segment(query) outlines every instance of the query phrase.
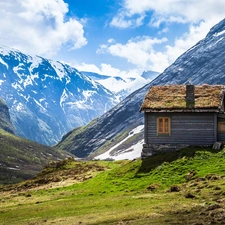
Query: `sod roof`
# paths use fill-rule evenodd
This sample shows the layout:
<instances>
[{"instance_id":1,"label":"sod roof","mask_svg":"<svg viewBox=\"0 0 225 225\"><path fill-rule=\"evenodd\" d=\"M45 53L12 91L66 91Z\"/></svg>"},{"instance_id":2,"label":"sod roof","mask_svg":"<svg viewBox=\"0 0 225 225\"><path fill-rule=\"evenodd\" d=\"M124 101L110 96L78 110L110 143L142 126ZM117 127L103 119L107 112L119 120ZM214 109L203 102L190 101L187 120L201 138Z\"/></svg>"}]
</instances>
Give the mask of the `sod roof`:
<instances>
[{"instance_id":1,"label":"sod roof","mask_svg":"<svg viewBox=\"0 0 225 225\"><path fill-rule=\"evenodd\" d=\"M195 101L194 105L190 108L186 101L186 85L167 85L165 86L152 86L149 90L145 97L141 107L140 111L150 111L154 112L163 111L204 111L209 111L224 112L223 102L225 90L225 86L221 85L209 85L195 86Z\"/></svg>"}]
</instances>

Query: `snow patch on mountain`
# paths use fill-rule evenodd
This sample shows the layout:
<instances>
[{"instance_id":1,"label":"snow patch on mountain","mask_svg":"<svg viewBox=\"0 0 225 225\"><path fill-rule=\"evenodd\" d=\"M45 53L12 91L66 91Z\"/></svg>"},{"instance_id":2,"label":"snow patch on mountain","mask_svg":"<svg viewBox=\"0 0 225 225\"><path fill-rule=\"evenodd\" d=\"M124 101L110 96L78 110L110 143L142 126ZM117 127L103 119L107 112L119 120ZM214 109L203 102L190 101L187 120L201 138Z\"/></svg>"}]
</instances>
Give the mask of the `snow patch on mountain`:
<instances>
[{"instance_id":1,"label":"snow patch on mountain","mask_svg":"<svg viewBox=\"0 0 225 225\"><path fill-rule=\"evenodd\" d=\"M83 71L80 73L82 73L99 83L112 92L116 94L120 99L121 100L123 99L131 93L148 83L156 77L159 73L154 71L145 71L137 77L133 77L127 78L115 76L105 75L101 75L96 73Z\"/></svg>"},{"instance_id":2,"label":"snow patch on mountain","mask_svg":"<svg viewBox=\"0 0 225 225\"><path fill-rule=\"evenodd\" d=\"M216 37L224 34L225 32L225 30L221 31L217 33L216 33L212 36L216 36Z\"/></svg>"},{"instance_id":3,"label":"snow patch on mountain","mask_svg":"<svg viewBox=\"0 0 225 225\"><path fill-rule=\"evenodd\" d=\"M30 72L30 74L33 74L33 71L34 69L39 67L39 66L42 62L42 58L37 56L38 57L35 57L31 58L33 57L28 57L27 63L30 63L31 64L29 68L28 68Z\"/></svg>"},{"instance_id":4,"label":"snow patch on mountain","mask_svg":"<svg viewBox=\"0 0 225 225\"><path fill-rule=\"evenodd\" d=\"M2 58L0 58L0 63L6 66L7 70L8 68L8 64L4 62Z\"/></svg>"},{"instance_id":5,"label":"snow patch on mountain","mask_svg":"<svg viewBox=\"0 0 225 225\"><path fill-rule=\"evenodd\" d=\"M65 75L64 68L62 64L58 62L55 62L51 60L49 60L50 65L53 67L56 73L60 79L61 81L62 79ZM69 82L68 80L67 83Z\"/></svg>"},{"instance_id":6,"label":"snow patch on mountain","mask_svg":"<svg viewBox=\"0 0 225 225\"><path fill-rule=\"evenodd\" d=\"M127 159L131 160L136 158L140 158L141 156L142 146L144 142L144 140L142 140L128 148L129 149L124 149L118 150L115 152L112 151L117 148L127 140L136 134L143 132L144 127L143 125L139 125L134 129L130 131L128 136L118 143L112 147L106 152L94 158L100 160L109 159L118 160Z\"/></svg>"}]
</instances>

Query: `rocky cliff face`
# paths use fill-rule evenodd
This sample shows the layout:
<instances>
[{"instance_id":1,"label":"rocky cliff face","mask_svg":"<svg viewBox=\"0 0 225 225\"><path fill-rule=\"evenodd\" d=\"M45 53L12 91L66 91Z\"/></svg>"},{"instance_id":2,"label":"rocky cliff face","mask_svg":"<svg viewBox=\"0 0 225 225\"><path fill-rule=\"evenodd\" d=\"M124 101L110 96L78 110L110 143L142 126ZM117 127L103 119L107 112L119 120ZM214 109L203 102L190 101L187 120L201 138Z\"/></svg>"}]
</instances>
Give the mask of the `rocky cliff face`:
<instances>
[{"instance_id":1,"label":"rocky cliff face","mask_svg":"<svg viewBox=\"0 0 225 225\"><path fill-rule=\"evenodd\" d=\"M18 135L38 142L44 144L52 145L61 139L64 134L73 128L79 126L86 124L94 118L102 114L114 106L118 101L114 94L96 82L87 77L68 65L50 60L37 56L33 56L26 55L16 50L8 48L4 46L0 46L0 89L1 97L5 100L8 105L12 122L16 129Z\"/></svg>"},{"instance_id":2,"label":"rocky cliff face","mask_svg":"<svg viewBox=\"0 0 225 225\"><path fill-rule=\"evenodd\" d=\"M100 148L104 148L106 151L112 146L111 142L117 137L122 134L128 133L136 126L143 124L143 115L139 111L141 105L144 97L150 86L156 85L175 84L186 84L189 79L192 84L225 84L225 37L225 19L212 28L206 37L182 55L170 66L162 73L151 82L142 88L136 91L130 95L114 108L102 116L85 127L74 131L66 135L63 140L59 143L58 148L61 148L71 152L78 156L83 157L87 156ZM115 146L118 143L114 142ZM80 144L82 139L82 145Z\"/></svg>"},{"instance_id":3,"label":"rocky cliff face","mask_svg":"<svg viewBox=\"0 0 225 225\"><path fill-rule=\"evenodd\" d=\"M0 128L12 134L15 134L16 133L15 129L10 120L9 110L8 107L5 102L1 99L0 100Z\"/></svg>"}]
</instances>

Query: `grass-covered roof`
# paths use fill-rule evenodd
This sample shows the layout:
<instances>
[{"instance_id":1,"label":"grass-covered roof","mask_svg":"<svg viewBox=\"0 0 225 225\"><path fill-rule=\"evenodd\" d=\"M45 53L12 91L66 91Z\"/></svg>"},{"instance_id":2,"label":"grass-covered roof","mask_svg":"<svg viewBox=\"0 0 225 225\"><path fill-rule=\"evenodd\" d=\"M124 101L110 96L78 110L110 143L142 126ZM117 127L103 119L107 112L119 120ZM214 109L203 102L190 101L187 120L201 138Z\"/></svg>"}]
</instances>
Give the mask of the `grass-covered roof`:
<instances>
[{"instance_id":1,"label":"grass-covered roof","mask_svg":"<svg viewBox=\"0 0 225 225\"><path fill-rule=\"evenodd\" d=\"M164 86L152 86L149 90L145 97L140 110L143 111L147 110L148 111L156 111L167 110L172 111L181 110L185 111L186 110L191 110L186 101L186 85L168 85ZM194 104L191 108L194 110L209 110L224 111L223 102L225 86L221 85L203 85L201 86L195 86L194 96Z\"/></svg>"}]
</instances>

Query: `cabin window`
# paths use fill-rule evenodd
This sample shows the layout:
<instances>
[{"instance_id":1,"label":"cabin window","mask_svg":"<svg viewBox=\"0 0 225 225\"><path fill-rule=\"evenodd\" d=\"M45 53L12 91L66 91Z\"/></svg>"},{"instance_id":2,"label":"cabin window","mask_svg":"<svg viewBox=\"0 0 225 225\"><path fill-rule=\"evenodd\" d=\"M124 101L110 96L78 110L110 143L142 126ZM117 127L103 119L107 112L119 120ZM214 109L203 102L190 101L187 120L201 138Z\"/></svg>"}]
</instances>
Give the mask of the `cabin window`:
<instances>
[{"instance_id":1,"label":"cabin window","mask_svg":"<svg viewBox=\"0 0 225 225\"><path fill-rule=\"evenodd\" d=\"M221 132L225 132L225 122L218 122L218 131Z\"/></svg>"},{"instance_id":2,"label":"cabin window","mask_svg":"<svg viewBox=\"0 0 225 225\"><path fill-rule=\"evenodd\" d=\"M168 117L158 117L157 126L157 131L158 135L170 135L170 118Z\"/></svg>"}]
</instances>

